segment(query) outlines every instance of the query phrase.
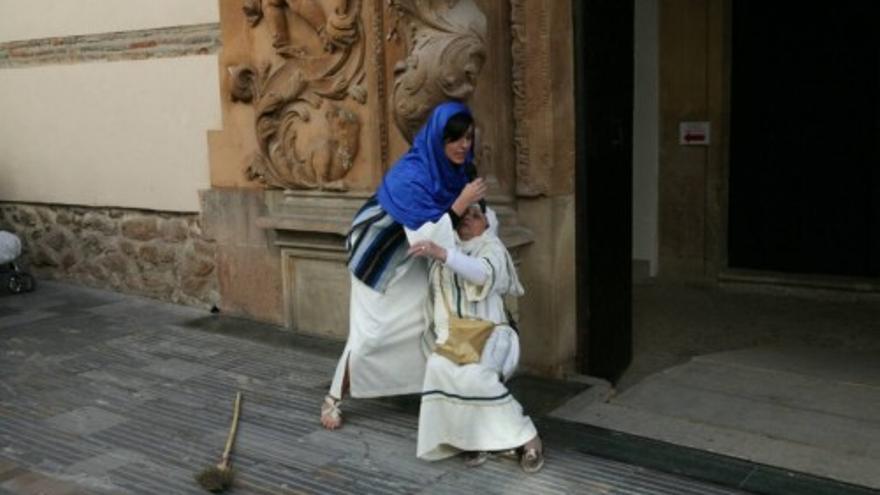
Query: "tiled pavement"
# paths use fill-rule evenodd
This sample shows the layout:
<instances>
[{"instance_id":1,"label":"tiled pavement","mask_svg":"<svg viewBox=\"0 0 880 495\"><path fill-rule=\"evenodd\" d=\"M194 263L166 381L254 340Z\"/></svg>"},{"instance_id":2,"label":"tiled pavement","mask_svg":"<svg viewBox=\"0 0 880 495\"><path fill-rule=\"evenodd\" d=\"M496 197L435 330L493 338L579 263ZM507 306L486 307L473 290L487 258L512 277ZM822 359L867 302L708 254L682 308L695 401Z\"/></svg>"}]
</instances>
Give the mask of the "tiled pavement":
<instances>
[{"instance_id":1,"label":"tiled pavement","mask_svg":"<svg viewBox=\"0 0 880 495\"><path fill-rule=\"evenodd\" d=\"M47 281L34 293L16 296L0 294L0 494L202 494L192 475L217 461L228 430L235 391L244 393L242 418L233 457L237 472L233 494L352 493L366 494L443 493L726 494L739 492L588 455L565 434L541 422L547 446L547 467L537 475L525 475L513 461L496 458L480 468L467 469L458 458L429 464L414 458L417 420L414 399L348 401L345 407L347 422L342 431L326 432L317 423L317 405L326 390L340 344L297 335L245 321L213 317L201 311L129 296ZM557 388L537 385L530 394L546 402ZM541 404L525 401L528 410L540 417Z\"/></svg>"}]
</instances>

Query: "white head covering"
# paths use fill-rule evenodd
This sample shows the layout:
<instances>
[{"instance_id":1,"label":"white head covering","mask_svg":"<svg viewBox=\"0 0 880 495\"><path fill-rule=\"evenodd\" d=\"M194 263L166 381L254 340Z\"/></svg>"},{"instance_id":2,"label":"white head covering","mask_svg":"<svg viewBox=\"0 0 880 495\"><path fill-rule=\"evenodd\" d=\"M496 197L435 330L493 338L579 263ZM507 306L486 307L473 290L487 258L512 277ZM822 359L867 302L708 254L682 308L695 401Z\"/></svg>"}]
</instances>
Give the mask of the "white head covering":
<instances>
[{"instance_id":1,"label":"white head covering","mask_svg":"<svg viewBox=\"0 0 880 495\"><path fill-rule=\"evenodd\" d=\"M487 207L485 215L488 222L488 228L480 235L465 241L459 239L460 246L467 252L473 252L477 250L487 243L497 243L503 251L507 266L509 285L505 288L498 287L505 293L516 296L520 296L524 293L524 289L521 284L514 264L512 258L498 235L500 224L496 212L491 208Z\"/></svg>"},{"instance_id":2,"label":"white head covering","mask_svg":"<svg viewBox=\"0 0 880 495\"><path fill-rule=\"evenodd\" d=\"M488 226L487 231L493 236L498 237L499 227L499 223L497 215L493 209L487 206L485 215L488 222Z\"/></svg>"}]
</instances>

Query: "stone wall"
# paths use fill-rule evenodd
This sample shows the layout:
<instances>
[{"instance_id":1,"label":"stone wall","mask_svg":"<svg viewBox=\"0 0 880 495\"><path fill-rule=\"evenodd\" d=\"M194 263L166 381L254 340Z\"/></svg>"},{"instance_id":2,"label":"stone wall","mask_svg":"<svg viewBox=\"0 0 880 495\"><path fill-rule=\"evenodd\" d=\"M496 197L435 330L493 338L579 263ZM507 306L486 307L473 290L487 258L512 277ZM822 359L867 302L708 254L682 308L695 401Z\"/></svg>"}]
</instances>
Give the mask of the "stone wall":
<instances>
[{"instance_id":1,"label":"stone wall","mask_svg":"<svg viewBox=\"0 0 880 495\"><path fill-rule=\"evenodd\" d=\"M38 277L70 281L94 287L142 295L171 302L210 308L218 300L217 279L215 263L215 243L203 234L199 216L195 214L159 212L114 208L100 208L10 203L0 203L0 230L12 231L22 239L23 249L22 261Z\"/></svg>"}]
</instances>

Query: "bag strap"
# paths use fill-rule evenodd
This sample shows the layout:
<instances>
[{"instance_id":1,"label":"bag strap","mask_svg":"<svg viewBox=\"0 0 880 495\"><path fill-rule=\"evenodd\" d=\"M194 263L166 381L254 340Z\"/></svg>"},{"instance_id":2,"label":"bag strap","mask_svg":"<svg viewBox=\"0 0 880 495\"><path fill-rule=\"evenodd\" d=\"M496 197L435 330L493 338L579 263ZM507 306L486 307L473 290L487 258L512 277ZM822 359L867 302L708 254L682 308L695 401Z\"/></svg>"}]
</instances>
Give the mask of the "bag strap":
<instances>
[{"instance_id":1,"label":"bag strap","mask_svg":"<svg viewBox=\"0 0 880 495\"><path fill-rule=\"evenodd\" d=\"M437 268L440 273L440 285L441 297L445 308L447 312L447 318L457 317L458 318L463 318L457 315L453 316L449 301L445 293L445 287L443 281L443 276L444 266L438 262ZM501 325L509 325L511 324L507 321L500 323L492 323L496 326ZM511 320L509 311L505 308L504 309L508 317L508 320Z\"/></svg>"},{"instance_id":2,"label":"bag strap","mask_svg":"<svg viewBox=\"0 0 880 495\"><path fill-rule=\"evenodd\" d=\"M452 313L449 301L445 293L445 286L443 282L443 273L444 269L443 265L438 263L438 268L440 280L440 287L441 297L443 301L444 306L447 312L447 318L452 318Z\"/></svg>"}]
</instances>

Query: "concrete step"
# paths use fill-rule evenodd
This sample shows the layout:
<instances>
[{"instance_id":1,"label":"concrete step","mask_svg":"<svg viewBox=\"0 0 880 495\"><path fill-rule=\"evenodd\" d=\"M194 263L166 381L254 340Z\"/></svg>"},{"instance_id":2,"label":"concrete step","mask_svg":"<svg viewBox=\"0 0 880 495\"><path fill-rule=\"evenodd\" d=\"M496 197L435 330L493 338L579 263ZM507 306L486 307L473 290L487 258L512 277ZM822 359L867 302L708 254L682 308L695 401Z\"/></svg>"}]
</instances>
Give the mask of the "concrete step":
<instances>
[{"instance_id":1,"label":"concrete step","mask_svg":"<svg viewBox=\"0 0 880 495\"><path fill-rule=\"evenodd\" d=\"M845 454L874 458L880 467L880 422L877 417L880 406L880 389L842 384L793 374L782 376L777 372L695 363L690 363L655 375L611 401L619 405L654 413L742 431L825 449L832 454Z\"/></svg>"},{"instance_id":2,"label":"concrete step","mask_svg":"<svg viewBox=\"0 0 880 495\"><path fill-rule=\"evenodd\" d=\"M566 381L571 381L588 385L587 389L566 401L560 406L552 410L549 415L556 418L571 421L577 422L580 413L594 404L607 402L614 395L614 390L611 384L607 381L600 378L583 375L570 375L566 377Z\"/></svg>"},{"instance_id":3,"label":"concrete step","mask_svg":"<svg viewBox=\"0 0 880 495\"><path fill-rule=\"evenodd\" d=\"M826 349L814 347L772 347L768 346L716 353L695 357L692 361L793 373L838 383L876 387L880 387L880 352L844 351Z\"/></svg>"},{"instance_id":4,"label":"concrete step","mask_svg":"<svg viewBox=\"0 0 880 495\"><path fill-rule=\"evenodd\" d=\"M651 378L663 382L683 384L698 390L711 391L730 396L745 397L755 401L862 421L880 426L880 386L831 379L814 375L756 367L739 363L727 363L698 358L685 365L671 368ZM625 402L631 394L623 393L617 400Z\"/></svg>"},{"instance_id":5,"label":"concrete step","mask_svg":"<svg viewBox=\"0 0 880 495\"><path fill-rule=\"evenodd\" d=\"M576 421L602 428L706 451L758 463L876 489L880 489L880 470L876 459L862 456L830 452L826 449L760 434L702 422L677 416L670 416L614 403L595 403L577 415Z\"/></svg>"},{"instance_id":6,"label":"concrete step","mask_svg":"<svg viewBox=\"0 0 880 495\"><path fill-rule=\"evenodd\" d=\"M766 347L724 352L696 357L689 362L651 375L626 391L603 402L577 403L578 397L569 403L580 406L556 410L557 417L635 435L864 486L880 488L880 353L844 352L813 348L778 348Z\"/></svg>"}]
</instances>

